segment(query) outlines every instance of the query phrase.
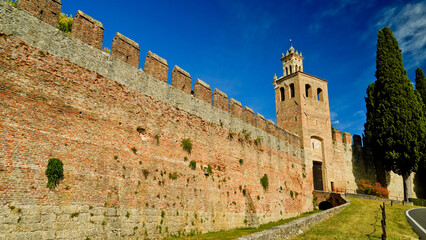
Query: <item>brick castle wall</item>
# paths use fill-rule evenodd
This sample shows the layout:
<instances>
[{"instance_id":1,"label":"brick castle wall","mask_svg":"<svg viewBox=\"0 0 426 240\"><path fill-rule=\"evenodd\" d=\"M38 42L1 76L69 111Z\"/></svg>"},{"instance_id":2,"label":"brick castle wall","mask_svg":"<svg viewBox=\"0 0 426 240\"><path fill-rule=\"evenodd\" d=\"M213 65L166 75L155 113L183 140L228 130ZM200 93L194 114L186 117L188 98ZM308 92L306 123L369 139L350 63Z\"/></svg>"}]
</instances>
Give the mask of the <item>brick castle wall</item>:
<instances>
[{"instance_id":1,"label":"brick castle wall","mask_svg":"<svg viewBox=\"0 0 426 240\"><path fill-rule=\"evenodd\" d=\"M0 2L0 15L5 20L0 23L0 36L1 55L0 74L1 117L0 158L0 187L0 201L4 207L0 210L3 237L44 238L56 237L73 238L77 236L88 237L134 237L143 236L156 237L178 232L211 231L258 224L292 216L312 208L312 190L301 163L300 139L295 135L276 128L268 130L272 135L178 89L173 87L118 59L65 34L60 34L56 28L40 25L35 18ZM48 159L53 157L61 159L64 163L65 177L54 192L47 189L45 171ZM183 138L190 138L194 145L191 155L182 150L180 143ZM259 179L266 173L269 179L269 188L264 191ZM214 173L206 175L203 168L211 165ZM188 165L192 159L198 166L193 171ZM135 130L139 125L145 129L141 134ZM254 144L255 137L261 137L261 144ZM168 176L176 173L177 179ZM12 30L15 36L8 36ZM71 235L69 229L76 229Z\"/></svg>"}]
</instances>

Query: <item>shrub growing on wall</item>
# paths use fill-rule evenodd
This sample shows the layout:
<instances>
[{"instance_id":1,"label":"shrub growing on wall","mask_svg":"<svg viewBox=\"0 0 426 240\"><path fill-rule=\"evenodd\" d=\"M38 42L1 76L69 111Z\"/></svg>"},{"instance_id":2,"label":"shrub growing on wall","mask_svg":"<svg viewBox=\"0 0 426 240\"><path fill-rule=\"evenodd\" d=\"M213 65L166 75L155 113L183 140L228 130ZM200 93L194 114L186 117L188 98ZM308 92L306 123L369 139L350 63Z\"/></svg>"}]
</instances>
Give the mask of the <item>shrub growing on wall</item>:
<instances>
[{"instance_id":1,"label":"shrub growing on wall","mask_svg":"<svg viewBox=\"0 0 426 240\"><path fill-rule=\"evenodd\" d=\"M69 35L71 34L71 32L73 21L72 15L68 16L66 14L62 13L60 13L57 26L58 29Z\"/></svg>"},{"instance_id":2,"label":"shrub growing on wall","mask_svg":"<svg viewBox=\"0 0 426 240\"><path fill-rule=\"evenodd\" d=\"M189 164L189 167L193 170L197 169L196 168L196 161L192 160Z\"/></svg>"},{"instance_id":3,"label":"shrub growing on wall","mask_svg":"<svg viewBox=\"0 0 426 240\"><path fill-rule=\"evenodd\" d=\"M59 184L59 181L63 179L63 164L60 159L55 158L51 158L48 163L47 168L45 173L48 178L48 180L47 187L52 190Z\"/></svg>"},{"instance_id":4,"label":"shrub growing on wall","mask_svg":"<svg viewBox=\"0 0 426 240\"><path fill-rule=\"evenodd\" d=\"M265 175L260 179L260 182L262 186L264 189L265 190L267 190L269 186L269 180L267 174L263 174Z\"/></svg>"},{"instance_id":5,"label":"shrub growing on wall","mask_svg":"<svg viewBox=\"0 0 426 240\"><path fill-rule=\"evenodd\" d=\"M188 138L184 139L182 139L181 144L182 149L186 151L190 154L191 154L192 148L193 145L191 140Z\"/></svg>"}]
</instances>

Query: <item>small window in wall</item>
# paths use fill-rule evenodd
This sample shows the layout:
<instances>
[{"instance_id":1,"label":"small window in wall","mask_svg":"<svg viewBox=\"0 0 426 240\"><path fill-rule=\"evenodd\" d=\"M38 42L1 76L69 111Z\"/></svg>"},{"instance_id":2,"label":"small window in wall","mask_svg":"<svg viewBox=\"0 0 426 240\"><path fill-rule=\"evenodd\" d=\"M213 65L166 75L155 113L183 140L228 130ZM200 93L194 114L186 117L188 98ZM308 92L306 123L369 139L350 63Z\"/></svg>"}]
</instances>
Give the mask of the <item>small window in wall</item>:
<instances>
[{"instance_id":1,"label":"small window in wall","mask_svg":"<svg viewBox=\"0 0 426 240\"><path fill-rule=\"evenodd\" d=\"M288 68L286 66L285 70L286 72L286 77L289 73Z\"/></svg>"},{"instance_id":2,"label":"small window in wall","mask_svg":"<svg viewBox=\"0 0 426 240\"><path fill-rule=\"evenodd\" d=\"M288 67L290 68L290 74L292 74L292 66Z\"/></svg>"},{"instance_id":3,"label":"small window in wall","mask_svg":"<svg viewBox=\"0 0 426 240\"><path fill-rule=\"evenodd\" d=\"M295 97L295 93L294 84L292 84L294 83L290 84L290 98L294 98ZM291 70L291 67L290 68Z\"/></svg>"},{"instance_id":4,"label":"small window in wall","mask_svg":"<svg viewBox=\"0 0 426 240\"><path fill-rule=\"evenodd\" d=\"M303 71L301 69L301 65L299 68L299 71Z\"/></svg>"},{"instance_id":5,"label":"small window in wall","mask_svg":"<svg viewBox=\"0 0 426 240\"><path fill-rule=\"evenodd\" d=\"M284 89L282 86L280 89L280 97L281 101L284 101L285 99Z\"/></svg>"},{"instance_id":6,"label":"small window in wall","mask_svg":"<svg viewBox=\"0 0 426 240\"><path fill-rule=\"evenodd\" d=\"M305 87L305 96L308 97L312 97L312 89L310 85L308 84L306 84Z\"/></svg>"},{"instance_id":7,"label":"small window in wall","mask_svg":"<svg viewBox=\"0 0 426 240\"><path fill-rule=\"evenodd\" d=\"M322 89L318 88L317 91L317 100L319 101L323 101L323 93Z\"/></svg>"}]
</instances>

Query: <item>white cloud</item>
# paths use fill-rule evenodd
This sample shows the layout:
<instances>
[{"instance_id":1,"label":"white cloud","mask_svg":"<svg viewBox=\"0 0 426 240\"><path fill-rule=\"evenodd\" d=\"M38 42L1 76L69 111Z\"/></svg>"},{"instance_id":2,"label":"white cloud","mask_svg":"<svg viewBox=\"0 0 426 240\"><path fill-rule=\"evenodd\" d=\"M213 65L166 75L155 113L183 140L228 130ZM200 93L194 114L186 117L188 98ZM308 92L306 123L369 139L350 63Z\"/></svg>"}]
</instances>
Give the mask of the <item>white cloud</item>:
<instances>
[{"instance_id":1,"label":"white cloud","mask_svg":"<svg viewBox=\"0 0 426 240\"><path fill-rule=\"evenodd\" d=\"M394 33L394 35L398 41L399 45L404 55L409 58L405 59L407 68L411 68L421 64L426 60L426 55L422 53L426 50L426 2L422 1L415 3L409 3L404 6L396 6L384 9L379 16L379 20L375 26L380 28L388 25Z\"/></svg>"},{"instance_id":2,"label":"white cloud","mask_svg":"<svg viewBox=\"0 0 426 240\"><path fill-rule=\"evenodd\" d=\"M354 111L353 116L364 116L365 114L363 110L360 110L355 112Z\"/></svg>"},{"instance_id":3,"label":"white cloud","mask_svg":"<svg viewBox=\"0 0 426 240\"><path fill-rule=\"evenodd\" d=\"M333 112L330 112L331 121L336 120L336 119L338 115L337 113L332 111Z\"/></svg>"},{"instance_id":4,"label":"white cloud","mask_svg":"<svg viewBox=\"0 0 426 240\"><path fill-rule=\"evenodd\" d=\"M338 120L336 120L331 123L333 124L340 124L340 121Z\"/></svg>"}]
</instances>

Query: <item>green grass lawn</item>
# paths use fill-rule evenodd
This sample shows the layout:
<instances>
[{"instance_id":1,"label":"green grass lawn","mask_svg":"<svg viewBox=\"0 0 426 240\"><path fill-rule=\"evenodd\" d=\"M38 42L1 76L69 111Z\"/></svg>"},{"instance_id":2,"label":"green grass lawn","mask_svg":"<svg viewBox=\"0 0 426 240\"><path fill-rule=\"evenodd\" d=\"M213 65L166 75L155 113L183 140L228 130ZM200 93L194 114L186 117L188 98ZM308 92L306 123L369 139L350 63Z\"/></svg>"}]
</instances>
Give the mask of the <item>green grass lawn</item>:
<instances>
[{"instance_id":1,"label":"green grass lawn","mask_svg":"<svg viewBox=\"0 0 426 240\"><path fill-rule=\"evenodd\" d=\"M379 201L350 198L351 204L348 206L338 214L318 224L304 233L292 239L363 239L381 239L382 230L381 227L381 214L379 205L383 203ZM405 216L405 210L417 207L398 204L393 204L392 208L390 204L386 204L387 239L418 239L418 237L411 228L408 223Z\"/></svg>"},{"instance_id":2,"label":"green grass lawn","mask_svg":"<svg viewBox=\"0 0 426 240\"><path fill-rule=\"evenodd\" d=\"M257 228L240 228L224 231L214 232L184 237L170 237L163 239L166 240L182 239L189 240L228 240L251 234L258 232L277 226L287 223L293 220L313 214L319 212L319 210L316 211L304 213L296 217L291 218L265 224Z\"/></svg>"},{"instance_id":3,"label":"green grass lawn","mask_svg":"<svg viewBox=\"0 0 426 240\"><path fill-rule=\"evenodd\" d=\"M383 202L372 200L368 200L353 198L348 198L352 203L336 215L318 224L304 233L292 239L319 239L323 240L336 239L381 239L381 214L379 205ZM418 236L413 232L406 219L405 214L405 210L417 207L398 204L393 204L392 208L387 202L386 206L387 224L387 236L389 240L396 239L418 239ZM310 215L314 212L309 212L294 218L287 219L262 225L258 228L241 228L225 231L216 232L184 237L172 237L166 238L167 240L180 239L187 239L222 240L233 239L284 224L298 218Z\"/></svg>"}]
</instances>

